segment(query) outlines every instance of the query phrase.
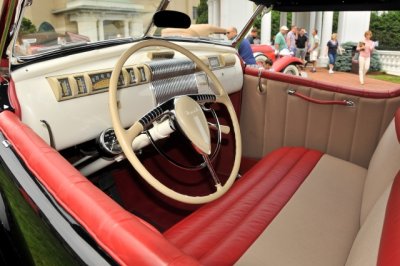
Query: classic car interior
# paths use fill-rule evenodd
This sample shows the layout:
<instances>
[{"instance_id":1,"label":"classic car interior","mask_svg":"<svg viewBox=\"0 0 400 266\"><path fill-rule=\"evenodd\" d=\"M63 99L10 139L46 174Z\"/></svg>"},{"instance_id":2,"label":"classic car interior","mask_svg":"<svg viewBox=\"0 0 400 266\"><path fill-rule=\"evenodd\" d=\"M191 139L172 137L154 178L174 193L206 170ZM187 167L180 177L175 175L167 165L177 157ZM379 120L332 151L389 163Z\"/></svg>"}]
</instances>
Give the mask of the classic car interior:
<instances>
[{"instance_id":1,"label":"classic car interior","mask_svg":"<svg viewBox=\"0 0 400 266\"><path fill-rule=\"evenodd\" d=\"M400 205L400 87L384 90L361 89L266 71L244 65L234 48L206 41L170 40L163 38L150 38L133 42L129 41L110 46L36 60L34 55L25 55L11 59L11 70L7 78L10 109L0 113L2 149L11 148L32 179L51 201L70 228L94 242L108 259L100 262L85 254L82 259L87 264L111 262L123 265L392 265L400 263L400 219L398 209ZM47 217L47 211L17 176L16 183L27 193L32 205L41 210L40 216ZM271 1L283 10L298 10L298 5L290 1ZM297 1L311 4L303 9L324 10L329 7L309 1ZM49 222L61 236L61 223ZM79 252L72 239L66 241L74 252ZM379 1L387 8L391 1ZM254 1L270 6L270 1ZM373 9L377 1L370 1Z\"/></svg>"}]
</instances>

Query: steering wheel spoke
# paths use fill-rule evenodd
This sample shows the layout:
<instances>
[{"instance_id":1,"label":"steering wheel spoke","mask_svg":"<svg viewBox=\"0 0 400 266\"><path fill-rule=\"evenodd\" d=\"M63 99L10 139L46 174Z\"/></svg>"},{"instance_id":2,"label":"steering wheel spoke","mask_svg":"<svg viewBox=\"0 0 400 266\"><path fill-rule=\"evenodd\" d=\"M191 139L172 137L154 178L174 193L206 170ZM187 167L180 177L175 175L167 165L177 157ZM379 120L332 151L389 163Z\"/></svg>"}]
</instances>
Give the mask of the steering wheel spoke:
<instances>
[{"instance_id":1,"label":"steering wheel spoke","mask_svg":"<svg viewBox=\"0 0 400 266\"><path fill-rule=\"evenodd\" d=\"M208 155L207 154L203 154L203 158L210 173L217 189L222 186L222 184L216 172Z\"/></svg>"}]
</instances>

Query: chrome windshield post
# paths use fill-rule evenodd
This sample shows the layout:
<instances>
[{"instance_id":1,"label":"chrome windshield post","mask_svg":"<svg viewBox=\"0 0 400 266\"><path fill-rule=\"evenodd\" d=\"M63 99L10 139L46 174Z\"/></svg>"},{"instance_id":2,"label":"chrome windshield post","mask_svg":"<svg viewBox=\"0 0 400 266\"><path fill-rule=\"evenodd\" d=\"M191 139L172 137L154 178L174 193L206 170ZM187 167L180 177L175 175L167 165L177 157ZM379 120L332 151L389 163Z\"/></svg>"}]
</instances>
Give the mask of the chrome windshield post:
<instances>
[{"instance_id":1,"label":"chrome windshield post","mask_svg":"<svg viewBox=\"0 0 400 266\"><path fill-rule=\"evenodd\" d=\"M162 10L166 10L170 2L170 0L164 0L160 2L160 4L155 12L162 11ZM145 29L144 34L143 36L147 36L149 33L154 24L153 20L148 26L146 30Z\"/></svg>"}]
</instances>

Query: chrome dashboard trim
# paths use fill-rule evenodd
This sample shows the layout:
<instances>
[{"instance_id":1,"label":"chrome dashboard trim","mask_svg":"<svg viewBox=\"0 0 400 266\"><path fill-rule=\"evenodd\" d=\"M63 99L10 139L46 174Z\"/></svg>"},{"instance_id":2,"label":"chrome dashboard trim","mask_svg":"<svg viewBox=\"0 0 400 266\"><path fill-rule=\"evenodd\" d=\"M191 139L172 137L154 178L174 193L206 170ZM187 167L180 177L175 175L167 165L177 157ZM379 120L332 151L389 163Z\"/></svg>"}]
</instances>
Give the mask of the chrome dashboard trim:
<instances>
[{"instance_id":1,"label":"chrome dashboard trim","mask_svg":"<svg viewBox=\"0 0 400 266\"><path fill-rule=\"evenodd\" d=\"M178 76L161 80L157 80L152 82L151 86L157 105L158 105L166 101L175 96L180 95L194 94L198 94L198 88L195 76L194 74L189 74L191 75Z\"/></svg>"},{"instance_id":2,"label":"chrome dashboard trim","mask_svg":"<svg viewBox=\"0 0 400 266\"><path fill-rule=\"evenodd\" d=\"M148 65L152 74L152 80L154 81L164 79L171 77L191 74L195 73L196 67L195 63L188 59L184 58L177 59L172 59L156 60L148 63Z\"/></svg>"}]
</instances>

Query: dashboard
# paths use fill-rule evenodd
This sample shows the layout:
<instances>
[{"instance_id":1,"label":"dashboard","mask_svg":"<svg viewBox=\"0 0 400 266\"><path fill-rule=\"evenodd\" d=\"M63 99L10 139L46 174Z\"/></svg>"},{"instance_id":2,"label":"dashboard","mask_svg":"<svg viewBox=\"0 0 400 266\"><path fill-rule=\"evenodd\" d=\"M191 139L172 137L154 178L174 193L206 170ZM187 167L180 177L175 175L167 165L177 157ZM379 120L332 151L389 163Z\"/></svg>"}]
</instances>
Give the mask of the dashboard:
<instances>
[{"instance_id":1,"label":"dashboard","mask_svg":"<svg viewBox=\"0 0 400 266\"><path fill-rule=\"evenodd\" d=\"M111 127L111 120L108 109L108 90L113 67L122 53L133 44L129 44L72 55L34 64L17 69L12 74L19 103L21 107L22 121L49 143L52 139L56 149L61 150L95 138L104 130ZM205 74L198 69L194 63L179 53L160 47L148 47L137 52L127 61L119 74L118 87L120 114L123 125L128 127L145 114L172 97L184 94L213 94L213 86ZM211 44L187 43L179 43L184 47L194 53L212 70L229 94L241 90L243 83L242 68L235 49L228 47Z\"/></svg>"}]
</instances>

